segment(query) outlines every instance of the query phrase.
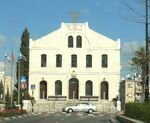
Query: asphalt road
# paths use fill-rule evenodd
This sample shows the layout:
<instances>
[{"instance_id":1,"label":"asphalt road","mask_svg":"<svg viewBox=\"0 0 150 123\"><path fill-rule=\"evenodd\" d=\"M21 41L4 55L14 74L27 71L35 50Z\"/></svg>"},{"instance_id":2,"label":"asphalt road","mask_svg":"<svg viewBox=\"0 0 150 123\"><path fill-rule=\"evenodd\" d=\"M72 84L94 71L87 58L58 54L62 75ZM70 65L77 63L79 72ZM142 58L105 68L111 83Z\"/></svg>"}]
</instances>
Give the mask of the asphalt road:
<instances>
[{"instance_id":1,"label":"asphalt road","mask_svg":"<svg viewBox=\"0 0 150 123\"><path fill-rule=\"evenodd\" d=\"M117 122L116 122L114 117L110 115L102 115L104 114L100 115L86 114L78 113L80 114L58 114L52 113L54 114L48 113L50 114L41 114L30 116L26 116L14 118L8 118L7 120L7 118L3 120L0 120L0 123L119 123Z\"/></svg>"}]
</instances>

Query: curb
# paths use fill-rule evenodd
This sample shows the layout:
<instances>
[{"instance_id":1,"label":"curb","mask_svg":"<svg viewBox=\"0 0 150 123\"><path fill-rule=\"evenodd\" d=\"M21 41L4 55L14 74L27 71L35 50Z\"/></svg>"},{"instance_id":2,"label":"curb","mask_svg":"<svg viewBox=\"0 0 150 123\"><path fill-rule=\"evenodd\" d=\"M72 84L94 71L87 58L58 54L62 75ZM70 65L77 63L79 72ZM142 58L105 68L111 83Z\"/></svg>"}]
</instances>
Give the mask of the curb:
<instances>
[{"instance_id":1,"label":"curb","mask_svg":"<svg viewBox=\"0 0 150 123\"><path fill-rule=\"evenodd\" d=\"M116 115L116 119L121 122L126 123L145 123L142 121L138 120L127 117L122 115L118 115L117 117Z\"/></svg>"},{"instance_id":2,"label":"curb","mask_svg":"<svg viewBox=\"0 0 150 123\"><path fill-rule=\"evenodd\" d=\"M3 121L8 121L8 120L21 118L30 116L39 115L35 113L30 113L28 114L29 113L21 115L15 116L5 117L1 117L0 122Z\"/></svg>"}]
</instances>

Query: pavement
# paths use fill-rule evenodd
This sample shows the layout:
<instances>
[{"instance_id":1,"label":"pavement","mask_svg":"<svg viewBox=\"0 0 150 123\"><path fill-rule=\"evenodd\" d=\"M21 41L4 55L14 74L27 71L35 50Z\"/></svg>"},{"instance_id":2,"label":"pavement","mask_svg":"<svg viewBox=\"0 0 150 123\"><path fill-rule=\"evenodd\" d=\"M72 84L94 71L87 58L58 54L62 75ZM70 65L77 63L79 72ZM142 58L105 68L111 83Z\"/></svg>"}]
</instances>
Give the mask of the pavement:
<instances>
[{"instance_id":1,"label":"pavement","mask_svg":"<svg viewBox=\"0 0 150 123\"><path fill-rule=\"evenodd\" d=\"M0 117L0 122L3 121L8 121L12 119L17 119L27 117L39 115L49 115L47 114L58 116L62 115L71 116L82 116L97 117L108 117L106 116L113 117L111 119L111 123L116 123L115 119L116 115L117 114L110 114L103 112L95 112L92 114L85 113L81 112L70 113L69 115L69 113L61 112L29 112L29 113L21 115L8 117Z\"/></svg>"},{"instance_id":2,"label":"pavement","mask_svg":"<svg viewBox=\"0 0 150 123\"><path fill-rule=\"evenodd\" d=\"M19 119L17 118L27 117L31 116L38 115L38 113L28 113L26 114L20 115L7 117L0 117L0 121L7 121L13 119Z\"/></svg>"}]
</instances>

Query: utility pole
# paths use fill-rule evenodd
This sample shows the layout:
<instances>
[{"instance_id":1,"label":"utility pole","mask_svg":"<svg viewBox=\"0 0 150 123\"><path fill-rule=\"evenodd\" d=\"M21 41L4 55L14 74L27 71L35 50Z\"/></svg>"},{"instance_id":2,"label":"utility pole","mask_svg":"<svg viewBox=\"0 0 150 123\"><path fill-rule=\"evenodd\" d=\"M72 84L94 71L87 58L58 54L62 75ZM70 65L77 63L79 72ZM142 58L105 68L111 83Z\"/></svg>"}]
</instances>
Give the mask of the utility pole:
<instances>
[{"instance_id":1,"label":"utility pole","mask_svg":"<svg viewBox=\"0 0 150 123\"><path fill-rule=\"evenodd\" d=\"M6 58L4 58L4 83L3 96L3 103L5 106L5 92L6 94L5 89L6 83L5 85L6 81Z\"/></svg>"},{"instance_id":2,"label":"utility pole","mask_svg":"<svg viewBox=\"0 0 150 123\"><path fill-rule=\"evenodd\" d=\"M146 16L145 20L146 18L145 26L145 38L146 40L145 39L146 43L145 41L146 45L146 58L150 57L149 56L149 42L148 29L149 22L148 21L148 0L145 1L146 13L146 14L145 18ZM145 102L148 98L149 94L149 64L146 60L146 74L147 78L146 76L145 90Z\"/></svg>"}]
</instances>

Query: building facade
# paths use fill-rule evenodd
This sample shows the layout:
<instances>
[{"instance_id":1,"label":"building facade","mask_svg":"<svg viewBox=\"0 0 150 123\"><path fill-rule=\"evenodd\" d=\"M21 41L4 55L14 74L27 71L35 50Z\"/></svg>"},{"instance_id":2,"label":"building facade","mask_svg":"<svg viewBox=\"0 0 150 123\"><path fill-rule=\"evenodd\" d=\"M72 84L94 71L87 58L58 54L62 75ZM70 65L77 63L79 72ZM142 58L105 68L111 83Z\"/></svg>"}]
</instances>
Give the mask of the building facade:
<instances>
[{"instance_id":1,"label":"building facade","mask_svg":"<svg viewBox=\"0 0 150 123\"><path fill-rule=\"evenodd\" d=\"M143 83L141 79L125 79L127 80L122 80L120 84L120 98L122 105L123 108L125 105L125 103L134 102L141 102L143 100L142 97L143 87L142 89Z\"/></svg>"},{"instance_id":2,"label":"building facade","mask_svg":"<svg viewBox=\"0 0 150 123\"><path fill-rule=\"evenodd\" d=\"M12 83L12 89L14 89L13 84L14 86L14 78L13 80L11 76L5 76L5 72L4 71L0 71L0 82L2 82L3 87L5 84L5 94L7 94L7 91L10 95L11 91L11 81ZM2 97L3 93L2 94L1 92L0 97Z\"/></svg>"},{"instance_id":3,"label":"building facade","mask_svg":"<svg viewBox=\"0 0 150 123\"><path fill-rule=\"evenodd\" d=\"M29 74L29 91L30 95L34 96L36 100L44 99L48 99L50 97L65 96L66 100L71 99L75 99L79 100L82 97L98 97L98 100L107 100L111 101L112 99L117 97L119 92L120 70L120 40L115 41L109 38L94 31L88 27L88 22L84 23L61 23L61 27L55 31L47 35L36 40L30 39Z\"/></svg>"}]
</instances>

